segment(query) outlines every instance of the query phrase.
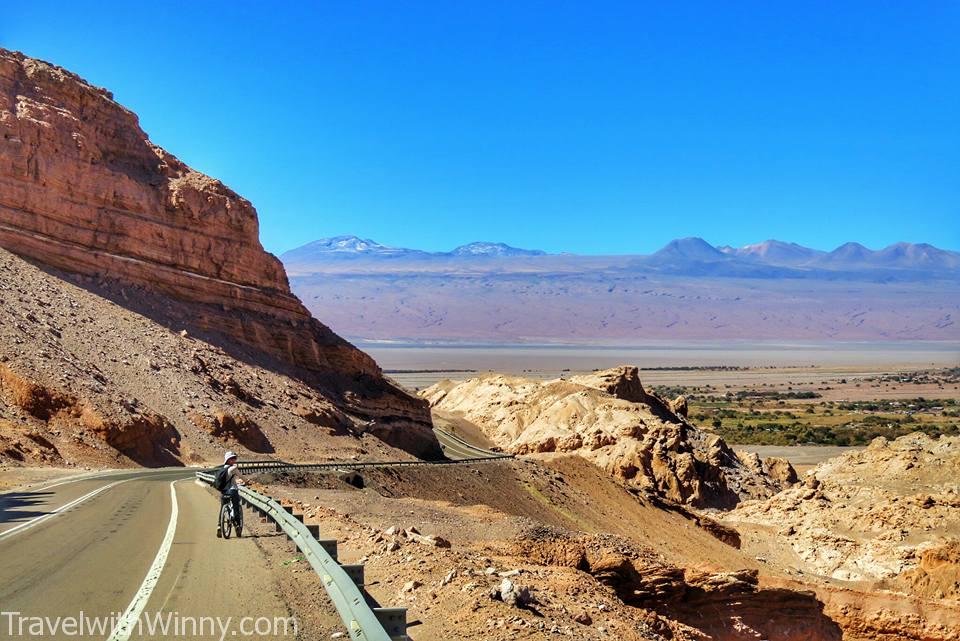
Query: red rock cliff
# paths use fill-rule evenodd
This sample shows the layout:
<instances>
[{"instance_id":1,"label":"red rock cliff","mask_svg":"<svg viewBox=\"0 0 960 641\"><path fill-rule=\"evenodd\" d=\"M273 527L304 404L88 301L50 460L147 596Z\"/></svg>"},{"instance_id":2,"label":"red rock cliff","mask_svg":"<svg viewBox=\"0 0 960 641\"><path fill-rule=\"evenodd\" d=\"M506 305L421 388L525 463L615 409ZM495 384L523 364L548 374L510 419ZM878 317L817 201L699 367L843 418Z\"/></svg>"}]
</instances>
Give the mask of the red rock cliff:
<instances>
[{"instance_id":1,"label":"red rock cliff","mask_svg":"<svg viewBox=\"0 0 960 641\"><path fill-rule=\"evenodd\" d=\"M190 318L198 327L219 333L318 377L342 393L344 401L362 415L381 420L372 428L384 437L422 453L438 453L432 433L428 435L429 413L424 404L386 382L374 360L318 322L291 292L282 264L259 245L257 213L251 204L219 181L195 171L153 143L141 129L136 115L113 100L112 94L59 67L0 48L0 246L53 267L80 274L122 280L190 304Z\"/></svg>"}]
</instances>

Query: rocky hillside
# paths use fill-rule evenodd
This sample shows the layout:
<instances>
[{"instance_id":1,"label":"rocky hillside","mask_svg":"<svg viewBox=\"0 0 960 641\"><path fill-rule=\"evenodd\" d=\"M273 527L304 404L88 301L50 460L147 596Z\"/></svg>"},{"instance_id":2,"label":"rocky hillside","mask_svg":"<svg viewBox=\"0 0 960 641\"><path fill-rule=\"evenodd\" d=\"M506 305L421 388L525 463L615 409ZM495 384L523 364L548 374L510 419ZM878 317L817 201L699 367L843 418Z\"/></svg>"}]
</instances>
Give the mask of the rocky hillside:
<instances>
[{"instance_id":1,"label":"rocky hillside","mask_svg":"<svg viewBox=\"0 0 960 641\"><path fill-rule=\"evenodd\" d=\"M682 397L670 403L643 389L636 367L622 367L564 380L542 381L499 375L484 376L457 383L445 380L421 392L434 410L460 417L478 426L498 447L517 454L564 453L580 455L626 483L693 506L730 507L748 498L768 497L797 479L789 463L781 459L760 460L756 455L735 452L719 437L702 431L685 420L686 404Z\"/></svg>"},{"instance_id":2,"label":"rocky hillside","mask_svg":"<svg viewBox=\"0 0 960 641\"><path fill-rule=\"evenodd\" d=\"M372 434L391 440L390 425L358 417L335 405L326 394L298 379L230 353L194 336L173 315L162 324L135 310L150 303L152 308L174 308L171 299L118 285L81 285L82 277L41 269L6 251L0 249L0 463L111 467L219 463L224 449L235 449L245 458L279 457L288 460L399 459L409 455L388 446Z\"/></svg>"},{"instance_id":3,"label":"rocky hillside","mask_svg":"<svg viewBox=\"0 0 960 641\"><path fill-rule=\"evenodd\" d=\"M941 437L935 440L917 432L891 441L879 437L868 448L829 460L811 471L805 483L764 501L746 502L723 518L744 533L744 546L776 563L795 568L805 575L849 582L855 582L933 599L960 599L960 518L960 437Z\"/></svg>"},{"instance_id":4,"label":"rocky hillside","mask_svg":"<svg viewBox=\"0 0 960 641\"><path fill-rule=\"evenodd\" d=\"M114 280L132 286L138 294L165 295L172 303L138 310L163 322L172 306L192 332L236 355L276 369L284 369L323 392L336 406L362 420L375 420L380 434L420 455L436 455L440 452L429 428L429 415L423 403L405 394L384 378L375 362L316 320L292 293L280 261L263 250L258 239L258 220L253 206L219 181L195 171L150 141L133 113L114 101L110 92L92 86L67 70L0 48L0 246L42 264L86 278L77 282L89 287Z\"/></svg>"}]
</instances>

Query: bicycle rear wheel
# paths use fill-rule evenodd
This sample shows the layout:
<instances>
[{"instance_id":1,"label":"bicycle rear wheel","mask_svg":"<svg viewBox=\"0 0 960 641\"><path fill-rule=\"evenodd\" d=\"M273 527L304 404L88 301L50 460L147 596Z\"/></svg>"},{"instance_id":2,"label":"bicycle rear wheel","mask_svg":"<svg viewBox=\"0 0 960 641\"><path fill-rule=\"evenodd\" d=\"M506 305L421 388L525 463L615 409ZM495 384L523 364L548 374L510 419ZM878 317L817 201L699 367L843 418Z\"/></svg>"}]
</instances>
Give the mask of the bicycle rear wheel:
<instances>
[{"instance_id":1,"label":"bicycle rear wheel","mask_svg":"<svg viewBox=\"0 0 960 641\"><path fill-rule=\"evenodd\" d=\"M239 509L235 515L235 521L236 533L238 537L242 537L243 523L243 509Z\"/></svg>"},{"instance_id":2,"label":"bicycle rear wheel","mask_svg":"<svg viewBox=\"0 0 960 641\"><path fill-rule=\"evenodd\" d=\"M230 512L229 504L225 503L221 507L219 524L222 536L226 539L230 538L232 532L233 524Z\"/></svg>"}]
</instances>

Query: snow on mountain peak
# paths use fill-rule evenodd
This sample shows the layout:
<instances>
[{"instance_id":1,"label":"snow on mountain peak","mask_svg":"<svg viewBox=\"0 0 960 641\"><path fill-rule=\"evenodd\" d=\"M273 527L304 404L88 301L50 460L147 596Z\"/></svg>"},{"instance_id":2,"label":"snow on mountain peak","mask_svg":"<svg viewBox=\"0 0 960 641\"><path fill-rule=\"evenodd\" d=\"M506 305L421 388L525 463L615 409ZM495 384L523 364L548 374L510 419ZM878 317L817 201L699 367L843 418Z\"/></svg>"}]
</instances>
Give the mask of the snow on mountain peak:
<instances>
[{"instance_id":1,"label":"snow on mountain peak","mask_svg":"<svg viewBox=\"0 0 960 641\"><path fill-rule=\"evenodd\" d=\"M463 256L531 256L544 255L545 252L538 250L531 250L515 248L501 242L485 242L479 241L466 244L458 247L450 252L452 255Z\"/></svg>"}]
</instances>

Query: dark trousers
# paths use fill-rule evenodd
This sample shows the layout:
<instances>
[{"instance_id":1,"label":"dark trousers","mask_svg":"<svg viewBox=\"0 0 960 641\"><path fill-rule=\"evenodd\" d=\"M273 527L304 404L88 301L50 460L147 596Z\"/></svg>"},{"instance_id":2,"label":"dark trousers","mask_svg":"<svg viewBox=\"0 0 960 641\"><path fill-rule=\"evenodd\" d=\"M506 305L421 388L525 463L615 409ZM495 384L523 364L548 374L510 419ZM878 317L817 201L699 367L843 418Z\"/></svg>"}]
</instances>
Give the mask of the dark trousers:
<instances>
[{"instance_id":1,"label":"dark trousers","mask_svg":"<svg viewBox=\"0 0 960 641\"><path fill-rule=\"evenodd\" d=\"M235 519L239 519L241 508L239 490L236 488L230 488L221 494L221 503L231 501L232 503ZM218 526L219 524L219 514L218 516Z\"/></svg>"}]
</instances>

